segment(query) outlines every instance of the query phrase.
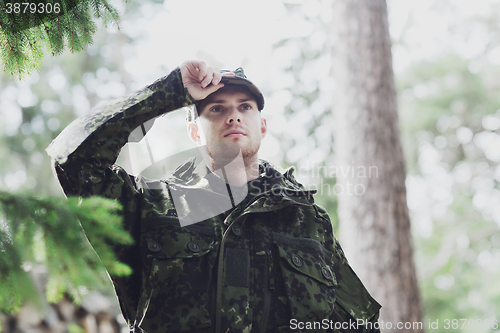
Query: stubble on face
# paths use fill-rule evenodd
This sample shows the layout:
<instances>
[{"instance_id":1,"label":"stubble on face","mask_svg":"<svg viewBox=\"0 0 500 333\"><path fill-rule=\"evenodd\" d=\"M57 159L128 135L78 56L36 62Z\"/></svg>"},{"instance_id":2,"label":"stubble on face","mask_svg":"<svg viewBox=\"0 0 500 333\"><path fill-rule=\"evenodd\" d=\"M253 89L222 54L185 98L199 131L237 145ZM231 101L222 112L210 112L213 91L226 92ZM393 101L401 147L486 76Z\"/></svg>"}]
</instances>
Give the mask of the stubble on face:
<instances>
[{"instance_id":1,"label":"stubble on face","mask_svg":"<svg viewBox=\"0 0 500 333\"><path fill-rule=\"evenodd\" d=\"M241 152L240 148L237 144L230 142L207 142L207 152L211 160L211 164L212 170L217 170L222 168L226 166L235 160Z\"/></svg>"}]
</instances>

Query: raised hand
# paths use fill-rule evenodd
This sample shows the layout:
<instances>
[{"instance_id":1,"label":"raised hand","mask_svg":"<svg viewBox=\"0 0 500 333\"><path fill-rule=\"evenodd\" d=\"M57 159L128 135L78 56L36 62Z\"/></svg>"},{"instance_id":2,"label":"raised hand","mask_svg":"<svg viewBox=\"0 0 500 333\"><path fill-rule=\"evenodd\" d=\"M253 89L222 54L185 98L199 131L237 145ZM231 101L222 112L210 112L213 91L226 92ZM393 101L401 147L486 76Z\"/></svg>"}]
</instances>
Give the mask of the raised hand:
<instances>
[{"instance_id":1,"label":"raised hand","mask_svg":"<svg viewBox=\"0 0 500 333\"><path fill-rule=\"evenodd\" d=\"M218 69L207 66L205 62L201 61L191 60L183 63L180 67L183 83L188 90L188 91L195 100L202 100L225 85L221 83L222 75ZM228 72L223 75L234 75L234 73Z\"/></svg>"}]
</instances>

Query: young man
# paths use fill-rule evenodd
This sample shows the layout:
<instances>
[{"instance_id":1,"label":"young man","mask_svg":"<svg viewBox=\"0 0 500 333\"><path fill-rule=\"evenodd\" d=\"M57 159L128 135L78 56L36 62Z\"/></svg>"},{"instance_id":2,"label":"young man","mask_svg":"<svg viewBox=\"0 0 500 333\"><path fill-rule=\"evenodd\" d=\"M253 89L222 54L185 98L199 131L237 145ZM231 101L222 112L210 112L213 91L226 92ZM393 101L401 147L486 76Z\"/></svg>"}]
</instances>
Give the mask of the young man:
<instances>
[{"instance_id":1,"label":"young man","mask_svg":"<svg viewBox=\"0 0 500 333\"><path fill-rule=\"evenodd\" d=\"M132 332L280 332L301 331L330 332L378 332L376 323L380 306L369 294L350 267L334 234L328 215L324 209L314 204L312 194L295 181L291 169L282 174L258 157L258 150L267 130L267 122L260 116L265 101L257 87L248 81L241 70L223 73L199 61L187 61L167 76L140 90L98 108L74 121L56 138L47 151L54 161L55 172L66 195L83 196L98 195L119 200L123 206L124 226L135 239L135 246L117 247L119 258L133 268L133 274L127 278L111 277L125 318ZM196 105L188 114L188 131L191 139L201 147L203 163L196 168L197 161L191 160L183 164L168 178L154 181L130 175L114 162L134 130L145 122L165 113L190 105Z\"/></svg>"}]
</instances>

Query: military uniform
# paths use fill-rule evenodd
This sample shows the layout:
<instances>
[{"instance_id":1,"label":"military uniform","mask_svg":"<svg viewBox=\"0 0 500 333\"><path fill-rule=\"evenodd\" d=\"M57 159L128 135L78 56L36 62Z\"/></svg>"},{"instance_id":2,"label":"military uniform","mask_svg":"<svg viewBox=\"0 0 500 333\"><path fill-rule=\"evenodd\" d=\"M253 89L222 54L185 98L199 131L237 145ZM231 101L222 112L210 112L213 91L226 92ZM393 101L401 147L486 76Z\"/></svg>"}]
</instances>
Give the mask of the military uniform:
<instances>
[{"instance_id":1,"label":"military uniform","mask_svg":"<svg viewBox=\"0 0 500 333\"><path fill-rule=\"evenodd\" d=\"M215 196L217 191L211 182L194 171L194 161L182 165L167 179L155 181L129 175L124 169L114 163L121 149L127 142L132 131L143 123L160 115L196 103L183 86L180 70L176 69L171 74L140 90L98 107L71 123L46 150L54 162L55 172L67 196L86 196L96 195L119 200L123 206L124 226L136 240L134 246L117 246L118 257L133 268L133 275L126 277L111 277L126 321L133 331L158 332L283 332L304 331L329 332L379 332L359 324L377 322L380 306L369 294L350 267L336 238L326 211L314 203L312 194L295 181L291 169L283 174L264 161L259 165L260 177L250 183L248 196L230 210L182 228L172 198L172 189L181 188L188 194L195 190Z\"/></svg>"}]
</instances>

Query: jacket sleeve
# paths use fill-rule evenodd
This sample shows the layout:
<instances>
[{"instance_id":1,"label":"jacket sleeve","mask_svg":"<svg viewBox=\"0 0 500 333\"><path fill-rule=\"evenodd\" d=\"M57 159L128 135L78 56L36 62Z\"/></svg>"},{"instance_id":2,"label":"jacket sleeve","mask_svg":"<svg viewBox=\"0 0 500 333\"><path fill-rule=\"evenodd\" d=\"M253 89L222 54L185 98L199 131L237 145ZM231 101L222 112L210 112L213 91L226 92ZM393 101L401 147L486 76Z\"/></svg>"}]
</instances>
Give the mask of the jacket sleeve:
<instances>
[{"instance_id":1,"label":"jacket sleeve","mask_svg":"<svg viewBox=\"0 0 500 333\"><path fill-rule=\"evenodd\" d=\"M121 149L127 142L132 131L139 126L147 121L170 111L193 104L195 102L183 86L180 70L176 69L169 75L158 80L152 84L129 94L98 106L86 114L78 118L62 131L58 137L50 144L46 151L53 160L54 169L64 191L68 195L87 196L97 194L117 198L112 188L107 189L112 192L103 191L102 185L95 188L87 184L98 185L105 179L105 172L115 161Z\"/></svg>"},{"instance_id":2,"label":"jacket sleeve","mask_svg":"<svg viewBox=\"0 0 500 333\"><path fill-rule=\"evenodd\" d=\"M140 228L138 207L140 203L141 193L136 184L135 179L122 168L114 164L122 147L126 144L132 131L145 122L165 113L193 104L194 100L183 86L180 70L177 68L168 75L150 85L97 107L74 121L62 131L46 150L52 159L54 172L67 196L89 197L94 195L119 200L123 207L123 226L134 238L135 246L115 246L118 259L133 268L133 274L125 278L111 277L124 315L129 325L134 323L141 281L141 259L138 249Z\"/></svg>"}]
</instances>

